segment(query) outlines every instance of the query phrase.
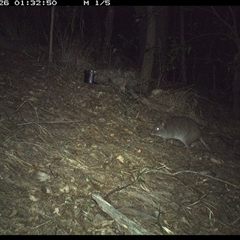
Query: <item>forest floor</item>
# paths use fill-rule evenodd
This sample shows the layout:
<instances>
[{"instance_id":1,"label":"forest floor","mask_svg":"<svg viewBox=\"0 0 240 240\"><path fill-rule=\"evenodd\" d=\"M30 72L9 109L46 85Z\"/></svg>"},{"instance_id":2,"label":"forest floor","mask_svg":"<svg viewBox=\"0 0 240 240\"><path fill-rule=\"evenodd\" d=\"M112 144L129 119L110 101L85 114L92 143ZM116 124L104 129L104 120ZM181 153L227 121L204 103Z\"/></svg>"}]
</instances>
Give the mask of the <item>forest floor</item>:
<instances>
[{"instance_id":1,"label":"forest floor","mask_svg":"<svg viewBox=\"0 0 240 240\"><path fill-rule=\"evenodd\" d=\"M180 141L164 141L160 138L150 136L149 133L156 120L161 117L159 112L143 104L126 93L118 91L113 85L93 84L83 83L83 69L76 74L68 70L55 67L49 67L24 55L1 54L0 59L0 164L0 234L49 234L56 235L91 234L109 234L240 234L240 159L239 149L240 123L227 117L215 118L208 126L203 128L203 135L206 142L211 146L213 153L209 153L198 140L190 149L182 148ZM148 99L158 105L155 98ZM95 201L98 197L102 202ZM166 91L171 97L171 92Z\"/></svg>"}]
</instances>

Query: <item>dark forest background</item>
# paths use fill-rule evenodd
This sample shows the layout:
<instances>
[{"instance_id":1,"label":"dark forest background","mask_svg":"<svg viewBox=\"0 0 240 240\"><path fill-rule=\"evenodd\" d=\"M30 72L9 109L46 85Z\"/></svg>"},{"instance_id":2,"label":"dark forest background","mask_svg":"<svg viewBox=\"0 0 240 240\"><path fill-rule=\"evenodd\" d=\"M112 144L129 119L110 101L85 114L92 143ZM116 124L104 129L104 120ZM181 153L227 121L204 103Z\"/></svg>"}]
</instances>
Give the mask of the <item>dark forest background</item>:
<instances>
[{"instance_id":1,"label":"dark forest background","mask_svg":"<svg viewBox=\"0 0 240 240\"><path fill-rule=\"evenodd\" d=\"M239 73L240 39L239 35L240 15L240 7L235 6L123 6L62 6L58 7L6 7L0 9L0 47L11 50L18 50L32 58L41 61L64 64L73 69L77 68L79 64L70 52L82 57L94 65L103 68L131 69L139 73L140 91L146 95L156 88L167 88L185 86L193 86L200 95L209 98L213 96L217 97L218 101L229 105L234 113L235 117L239 119L240 109L240 78Z\"/></svg>"}]
</instances>

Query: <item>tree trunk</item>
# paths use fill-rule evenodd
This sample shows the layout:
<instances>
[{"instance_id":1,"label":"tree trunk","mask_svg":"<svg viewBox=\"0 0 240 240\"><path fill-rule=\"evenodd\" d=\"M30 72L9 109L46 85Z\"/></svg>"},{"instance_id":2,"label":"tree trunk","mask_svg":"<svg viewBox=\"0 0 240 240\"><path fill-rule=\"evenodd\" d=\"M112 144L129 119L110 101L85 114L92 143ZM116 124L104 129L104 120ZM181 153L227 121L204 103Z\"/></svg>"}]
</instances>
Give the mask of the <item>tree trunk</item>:
<instances>
[{"instance_id":1,"label":"tree trunk","mask_svg":"<svg viewBox=\"0 0 240 240\"><path fill-rule=\"evenodd\" d=\"M154 63L153 68L153 75L154 79L149 87L149 91L158 87L165 79L167 75L166 58L167 60L167 40L168 34L167 36L168 30L168 13L169 7L167 6L157 6L158 12L156 26L156 47Z\"/></svg>"},{"instance_id":2,"label":"tree trunk","mask_svg":"<svg viewBox=\"0 0 240 240\"><path fill-rule=\"evenodd\" d=\"M100 49L102 40L101 27L100 23L101 23L99 16L99 7L93 6L89 9L91 10L92 18L92 44L93 48L98 49Z\"/></svg>"},{"instance_id":3,"label":"tree trunk","mask_svg":"<svg viewBox=\"0 0 240 240\"><path fill-rule=\"evenodd\" d=\"M51 11L51 17L50 32L49 47L49 63L53 62L52 61L52 55L53 55L52 51L53 37L54 21L54 16L55 8L56 7L52 6Z\"/></svg>"},{"instance_id":4,"label":"tree trunk","mask_svg":"<svg viewBox=\"0 0 240 240\"><path fill-rule=\"evenodd\" d=\"M106 62L106 63L110 64L111 60L111 42L113 26L114 14L114 7L108 7L107 15L106 20L106 30L104 39L103 44L103 58Z\"/></svg>"},{"instance_id":5,"label":"tree trunk","mask_svg":"<svg viewBox=\"0 0 240 240\"><path fill-rule=\"evenodd\" d=\"M181 76L182 74L181 82L185 85L187 84L186 71L186 61L185 56L186 52L185 45L184 28L184 6L180 6L180 15L181 37Z\"/></svg>"},{"instance_id":6,"label":"tree trunk","mask_svg":"<svg viewBox=\"0 0 240 240\"><path fill-rule=\"evenodd\" d=\"M234 106L234 117L237 119L239 119L240 115L240 45L239 48L238 52L235 57L235 64L236 66L234 72L233 88Z\"/></svg>"},{"instance_id":7,"label":"tree trunk","mask_svg":"<svg viewBox=\"0 0 240 240\"><path fill-rule=\"evenodd\" d=\"M146 22L147 16L146 18L147 12L147 7L145 6L134 6L134 8L136 12L136 22L138 27L139 35L138 37L139 41L139 49L137 61L137 67L140 69L142 65L145 50L146 42L146 36L147 26Z\"/></svg>"},{"instance_id":8,"label":"tree trunk","mask_svg":"<svg viewBox=\"0 0 240 240\"><path fill-rule=\"evenodd\" d=\"M153 9L155 8L152 6L147 6L147 30L146 43L144 57L141 69L140 77L141 81L141 90L143 93L147 93L151 76L153 66L154 58L154 52L156 33L156 18Z\"/></svg>"}]
</instances>

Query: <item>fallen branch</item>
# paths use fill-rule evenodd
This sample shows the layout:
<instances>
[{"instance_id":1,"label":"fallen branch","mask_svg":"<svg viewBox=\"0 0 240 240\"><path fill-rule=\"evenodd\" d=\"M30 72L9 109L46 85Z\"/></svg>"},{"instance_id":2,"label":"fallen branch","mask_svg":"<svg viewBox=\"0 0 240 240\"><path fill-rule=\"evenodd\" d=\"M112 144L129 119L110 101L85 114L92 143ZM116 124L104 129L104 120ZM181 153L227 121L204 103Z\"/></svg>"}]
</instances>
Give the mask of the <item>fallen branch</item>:
<instances>
[{"instance_id":1,"label":"fallen branch","mask_svg":"<svg viewBox=\"0 0 240 240\"><path fill-rule=\"evenodd\" d=\"M100 208L111 217L119 224L125 228L131 233L129 234L146 235L154 235L132 221L126 217L121 213L118 211L111 205L100 196L98 194L92 193L92 197L97 203Z\"/></svg>"}]
</instances>

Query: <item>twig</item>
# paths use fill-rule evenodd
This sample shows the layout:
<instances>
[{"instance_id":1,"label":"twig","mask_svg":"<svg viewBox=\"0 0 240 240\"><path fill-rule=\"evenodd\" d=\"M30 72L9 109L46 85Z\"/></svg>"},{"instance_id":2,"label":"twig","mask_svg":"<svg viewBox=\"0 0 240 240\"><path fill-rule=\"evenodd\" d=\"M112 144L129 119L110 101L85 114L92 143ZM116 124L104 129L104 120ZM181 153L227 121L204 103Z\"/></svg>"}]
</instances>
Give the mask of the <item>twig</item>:
<instances>
[{"instance_id":1,"label":"twig","mask_svg":"<svg viewBox=\"0 0 240 240\"><path fill-rule=\"evenodd\" d=\"M110 195L114 193L114 192L121 191L121 190L126 188L134 184L136 181L132 182L122 187L118 187L109 192L109 193L104 197L108 199Z\"/></svg>"},{"instance_id":2,"label":"twig","mask_svg":"<svg viewBox=\"0 0 240 240\"><path fill-rule=\"evenodd\" d=\"M225 183L232 186L236 188L240 188L239 186L233 184L221 179L213 177L209 175L202 174L194 171L184 171L180 172L177 172L172 175L176 175L182 173L193 173L206 177L210 178L217 181Z\"/></svg>"},{"instance_id":3,"label":"twig","mask_svg":"<svg viewBox=\"0 0 240 240\"><path fill-rule=\"evenodd\" d=\"M33 166L32 165L28 163L25 161L24 161L18 157L12 154L7 151L5 151L5 154L10 158L16 160L21 163L23 163L29 166Z\"/></svg>"},{"instance_id":4,"label":"twig","mask_svg":"<svg viewBox=\"0 0 240 240\"><path fill-rule=\"evenodd\" d=\"M182 171L173 173L169 173L168 171L168 173L162 172L162 173L174 176L179 174L186 173L193 173L206 177L210 178L217 181L225 183L236 188L240 188L239 186L233 184L221 179L210 176L211 175L202 174L198 172L194 171L186 170L187 171Z\"/></svg>"},{"instance_id":5,"label":"twig","mask_svg":"<svg viewBox=\"0 0 240 240\"><path fill-rule=\"evenodd\" d=\"M17 126L21 126L33 124L63 124L74 123L83 122L81 121L55 121L53 122L29 122L25 123L17 124Z\"/></svg>"},{"instance_id":6,"label":"twig","mask_svg":"<svg viewBox=\"0 0 240 240\"><path fill-rule=\"evenodd\" d=\"M33 229L35 230L36 229L52 221L53 220L48 220L48 221L41 224L32 228Z\"/></svg>"}]
</instances>

